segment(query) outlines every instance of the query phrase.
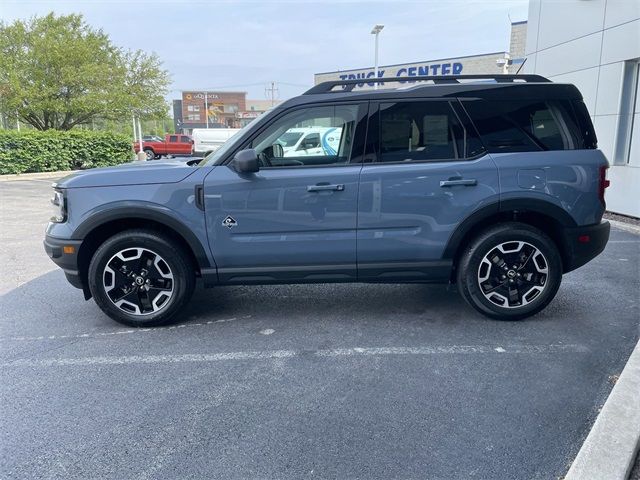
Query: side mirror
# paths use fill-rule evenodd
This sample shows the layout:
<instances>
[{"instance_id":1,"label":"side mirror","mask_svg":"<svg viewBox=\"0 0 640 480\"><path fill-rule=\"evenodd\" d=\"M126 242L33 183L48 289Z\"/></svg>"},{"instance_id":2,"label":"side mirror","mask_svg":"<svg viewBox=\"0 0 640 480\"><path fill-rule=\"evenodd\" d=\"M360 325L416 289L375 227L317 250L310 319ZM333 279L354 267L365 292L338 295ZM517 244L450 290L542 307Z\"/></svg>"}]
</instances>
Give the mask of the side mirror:
<instances>
[{"instance_id":1,"label":"side mirror","mask_svg":"<svg viewBox=\"0 0 640 480\"><path fill-rule=\"evenodd\" d=\"M237 172L242 173L254 173L259 171L259 160L256 151L253 149L246 149L238 152L235 154L233 161L234 166Z\"/></svg>"},{"instance_id":2,"label":"side mirror","mask_svg":"<svg viewBox=\"0 0 640 480\"><path fill-rule=\"evenodd\" d=\"M272 145L272 154L273 154L272 158L283 158L284 156L284 151L283 147L280 143L276 143Z\"/></svg>"}]
</instances>

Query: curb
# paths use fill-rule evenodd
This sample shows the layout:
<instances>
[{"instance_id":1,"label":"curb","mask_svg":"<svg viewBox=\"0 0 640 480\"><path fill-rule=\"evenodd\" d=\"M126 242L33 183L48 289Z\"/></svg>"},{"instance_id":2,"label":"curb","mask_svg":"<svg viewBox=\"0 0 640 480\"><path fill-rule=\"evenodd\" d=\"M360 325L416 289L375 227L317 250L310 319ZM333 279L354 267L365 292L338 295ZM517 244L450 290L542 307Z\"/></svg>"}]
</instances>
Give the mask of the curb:
<instances>
[{"instance_id":1,"label":"curb","mask_svg":"<svg viewBox=\"0 0 640 480\"><path fill-rule=\"evenodd\" d=\"M625 366L580 450L564 479L571 480L597 479L602 480L626 480L633 467L640 444L640 385L640 341L639 341Z\"/></svg>"},{"instance_id":2,"label":"curb","mask_svg":"<svg viewBox=\"0 0 640 480\"><path fill-rule=\"evenodd\" d=\"M41 172L34 173L12 174L0 175L0 182L5 181L30 180L35 179L42 179L57 178L71 174L76 172L79 170L72 170L68 171Z\"/></svg>"},{"instance_id":3,"label":"curb","mask_svg":"<svg viewBox=\"0 0 640 480\"><path fill-rule=\"evenodd\" d=\"M622 222L615 220L611 219L607 219L611 224L613 226L622 230L637 234L640 234L640 226L638 226L628 223Z\"/></svg>"}]
</instances>

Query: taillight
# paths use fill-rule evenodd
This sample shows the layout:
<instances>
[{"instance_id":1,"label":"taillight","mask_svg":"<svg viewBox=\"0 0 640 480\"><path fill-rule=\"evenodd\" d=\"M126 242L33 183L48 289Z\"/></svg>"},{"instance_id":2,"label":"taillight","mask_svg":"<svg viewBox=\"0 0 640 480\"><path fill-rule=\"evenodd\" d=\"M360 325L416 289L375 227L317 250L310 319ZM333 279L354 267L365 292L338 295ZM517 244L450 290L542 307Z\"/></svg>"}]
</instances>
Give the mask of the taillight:
<instances>
[{"instance_id":1,"label":"taillight","mask_svg":"<svg viewBox=\"0 0 640 480\"><path fill-rule=\"evenodd\" d=\"M610 180L607 179L607 173L608 165L600 166L599 173L599 198L603 205L605 204L605 199L604 197L605 193L605 189L610 186Z\"/></svg>"}]
</instances>

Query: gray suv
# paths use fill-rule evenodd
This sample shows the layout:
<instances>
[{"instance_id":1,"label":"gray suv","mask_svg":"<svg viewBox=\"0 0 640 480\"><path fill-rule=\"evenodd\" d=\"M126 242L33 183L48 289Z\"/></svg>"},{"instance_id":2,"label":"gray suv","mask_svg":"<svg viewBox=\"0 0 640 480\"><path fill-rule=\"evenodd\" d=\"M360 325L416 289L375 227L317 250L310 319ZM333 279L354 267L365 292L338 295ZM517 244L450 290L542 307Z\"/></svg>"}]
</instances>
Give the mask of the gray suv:
<instances>
[{"instance_id":1,"label":"gray suv","mask_svg":"<svg viewBox=\"0 0 640 480\"><path fill-rule=\"evenodd\" d=\"M552 83L536 75L383 78L375 91L358 79L323 83L267 112L242 130L215 152L199 162L138 162L74 174L54 184L54 214L43 241L48 254L64 271L68 280L116 321L133 326L159 325L177 316L189 300L198 278L207 287L219 285L329 282L456 283L463 298L480 313L495 319L518 320L541 311L555 297L563 274L583 265L604 250L609 236L610 224L602 221L608 162L597 146L592 123L579 91L573 85Z\"/></svg>"}]
</instances>

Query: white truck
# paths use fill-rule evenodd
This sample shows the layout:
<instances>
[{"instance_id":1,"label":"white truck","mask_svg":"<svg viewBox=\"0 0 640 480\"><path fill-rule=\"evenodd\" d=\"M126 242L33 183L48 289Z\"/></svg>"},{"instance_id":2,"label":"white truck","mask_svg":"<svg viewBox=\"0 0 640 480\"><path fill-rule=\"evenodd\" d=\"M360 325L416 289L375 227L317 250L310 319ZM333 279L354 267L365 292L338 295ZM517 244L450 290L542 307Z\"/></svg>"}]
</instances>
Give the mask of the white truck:
<instances>
[{"instance_id":1,"label":"white truck","mask_svg":"<svg viewBox=\"0 0 640 480\"><path fill-rule=\"evenodd\" d=\"M197 128L193 130L191 135L194 143L194 156L206 156L217 149L228 140L237 133L241 129L231 128Z\"/></svg>"}]
</instances>

